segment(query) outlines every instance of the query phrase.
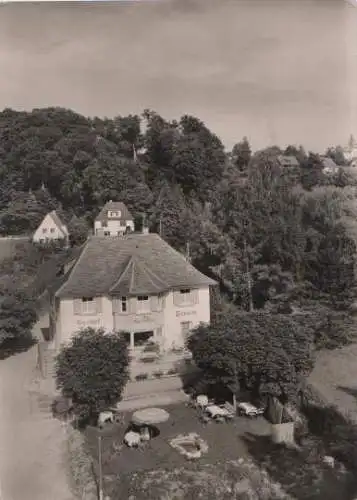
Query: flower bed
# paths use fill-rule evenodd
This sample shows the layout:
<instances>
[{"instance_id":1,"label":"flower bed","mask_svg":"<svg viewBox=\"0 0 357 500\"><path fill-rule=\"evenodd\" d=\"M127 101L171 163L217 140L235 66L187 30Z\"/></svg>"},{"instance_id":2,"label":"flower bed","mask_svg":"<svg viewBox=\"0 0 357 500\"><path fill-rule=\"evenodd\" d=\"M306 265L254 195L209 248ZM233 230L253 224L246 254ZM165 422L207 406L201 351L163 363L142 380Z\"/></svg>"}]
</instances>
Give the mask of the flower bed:
<instances>
[{"instance_id":1,"label":"flower bed","mask_svg":"<svg viewBox=\"0 0 357 500\"><path fill-rule=\"evenodd\" d=\"M194 459L201 458L202 454L207 453L208 449L207 443L195 433L191 433L186 435L180 435L170 441L170 445L175 449L182 455L189 459Z\"/></svg>"}]
</instances>

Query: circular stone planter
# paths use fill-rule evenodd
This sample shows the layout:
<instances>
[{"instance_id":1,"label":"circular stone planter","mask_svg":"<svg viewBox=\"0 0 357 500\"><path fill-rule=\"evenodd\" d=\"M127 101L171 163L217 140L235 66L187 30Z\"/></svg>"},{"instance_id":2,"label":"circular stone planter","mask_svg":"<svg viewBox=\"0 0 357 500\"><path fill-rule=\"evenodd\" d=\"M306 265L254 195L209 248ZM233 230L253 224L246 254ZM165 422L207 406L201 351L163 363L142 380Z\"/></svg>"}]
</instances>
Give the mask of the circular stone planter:
<instances>
[{"instance_id":1,"label":"circular stone planter","mask_svg":"<svg viewBox=\"0 0 357 500\"><path fill-rule=\"evenodd\" d=\"M207 443L195 433L191 433L186 435L180 435L170 441L170 445L175 449L182 455L189 459L196 459L201 458L202 454L207 453L208 449Z\"/></svg>"}]
</instances>

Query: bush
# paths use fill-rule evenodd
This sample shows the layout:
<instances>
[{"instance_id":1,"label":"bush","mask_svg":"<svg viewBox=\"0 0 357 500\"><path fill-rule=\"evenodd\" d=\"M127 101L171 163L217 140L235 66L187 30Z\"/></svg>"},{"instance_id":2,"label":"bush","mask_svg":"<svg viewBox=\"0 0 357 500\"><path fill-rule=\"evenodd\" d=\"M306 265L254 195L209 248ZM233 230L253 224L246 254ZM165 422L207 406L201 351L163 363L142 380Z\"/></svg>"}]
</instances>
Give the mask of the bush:
<instances>
[{"instance_id":1,"label":"bush","mask_svg":"<svg viewBox=\"0 0 357 500\"><path fill-rule=\"evenodd\" d=\"M176 375L178 372L178 370L174 368L172 368L168 370L167 374L170 375Z\"/></svg>"},{"instance_id":2,"label":"bush","mask_svg":"<svg viewBox=\"0 0 357 500\"><path fill-rule=\"evenodd\" d=\"M12 292L8 290L0 299L0 350L11 344L19 344L32 340L32 328L37 320L37 315L34 302L24 293L15 291Z\"/></svg>"},{"instance_id":3,"label":"bush","mask_svg":"<svg viewBox=\"0 0 357 500\"><path fill-rule=\"evenodd\" d=\"M159 370L161 371L157 371L153 373L154 377L157 378L161 378L163 375L163 371Z\"/></svg>"},{"instance_id":4,"label":"bush","mask_svg":"<svg viewBox=\"0 0 357 500\"><path fill-rule=\"evenodd\" d=\"M143 373L136 375L135 378L136 381L142 381L148 379L148 374L146 373Z\"/></svg>"},{"instance_id":5,"label":"bush","mask_svg":"<svg viewBox=\"0 0 357 500\"><path fill-rule=\"evenodd\" d=\"M69 345L63 347L56 359L56 380L57 388L61 390L63 396L72 400L73 412L80 424L86 424L90 422L96 422L100 412L114 406L121 400L122 392L129 378L129 359L127 345L121 332L108 333L101 329L96 330L88 328L76 333Z\"/></svg>"}]
</instances>

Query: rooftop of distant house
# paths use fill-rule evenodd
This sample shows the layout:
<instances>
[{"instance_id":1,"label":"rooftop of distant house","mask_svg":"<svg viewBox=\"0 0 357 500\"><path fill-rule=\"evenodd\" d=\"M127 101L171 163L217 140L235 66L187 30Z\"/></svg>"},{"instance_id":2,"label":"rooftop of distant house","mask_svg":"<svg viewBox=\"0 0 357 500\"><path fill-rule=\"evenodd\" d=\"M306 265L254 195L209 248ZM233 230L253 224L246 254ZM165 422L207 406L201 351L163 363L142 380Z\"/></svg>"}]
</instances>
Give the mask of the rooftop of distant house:
<instances>
[{"instance_id":1,"label":"rooftop of distant house","mask_svg":"<svg viewBox=\"0 0 357 500\"><path fill-rule=\"evenodd\" d=\"M100 222L107 221L110 217L110 220L117 220L121 221L134 220L132 215L124 203L110 200L104 206L99 213L95 220Z\"/></svg>"},{"instance_id":2,"label":"rooftop of distant house","mask_svg":"<svg viewBox=\"0 0 357 500\"><path fill-rule=\"evenodd\" d=\"M213 285L217 284L214 280L206 276L191 265L183 255L174 249L157 234L133 233L112 238L93 236L86 243L77 261L67 275L61 279L61 284L57 289L56 296L64 298L75 298L107 295L116 296L133 296L163 293L173 289L192 288Z\"/></svg>"},{"instance_id":3,"label":"rooftop of distant house","mask_svg":"<svg viewBox=\"0 0 357 500\"><path fill-rule=\"evenodd\" d=\"M324 168L334 170L339 168L332 158L325 156L324 156L320 159L322 160L322 164Z\"/></svg>"},{"instance_id":4,"label":"rooftop of distant house","mask_svg":"<svg viewBox=\"0 0 357 500\"><path fill-rule=\"evenodd\" d=\"M279 155L278 158L278 160L281 166L284 167L299 167L299 163L296 157L292 155Z\"/></svg>"}]
</instances>

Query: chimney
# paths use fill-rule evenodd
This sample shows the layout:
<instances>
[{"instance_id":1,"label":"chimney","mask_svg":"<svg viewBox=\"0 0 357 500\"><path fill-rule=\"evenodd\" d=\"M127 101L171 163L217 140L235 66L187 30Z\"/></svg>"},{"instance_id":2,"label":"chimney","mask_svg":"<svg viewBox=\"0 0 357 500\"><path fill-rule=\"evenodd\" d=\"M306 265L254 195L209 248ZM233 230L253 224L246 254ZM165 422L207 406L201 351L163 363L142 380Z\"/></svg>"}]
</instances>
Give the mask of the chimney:
<instances>
[{"instance_id":1,"label":"chimney","mask_svg":"<svg viewBox=\"0 0 357 500\"><path fill-rule=\"evenodd\" d=\"M185 257L188 262L191 263L190 247L190 243L188 241L186 244L186 248Z\"/></svg>"},{"instance_id":2,"label":"chimney","mask_svg":"<svg viewBox=\"0 0 357 500\"><path fill-rule=\"evenodd\" d=\"M142 217L142 234L149 234L149 229L146 222L146 214L143 214Z\"/></svg>"}]
</instances>

